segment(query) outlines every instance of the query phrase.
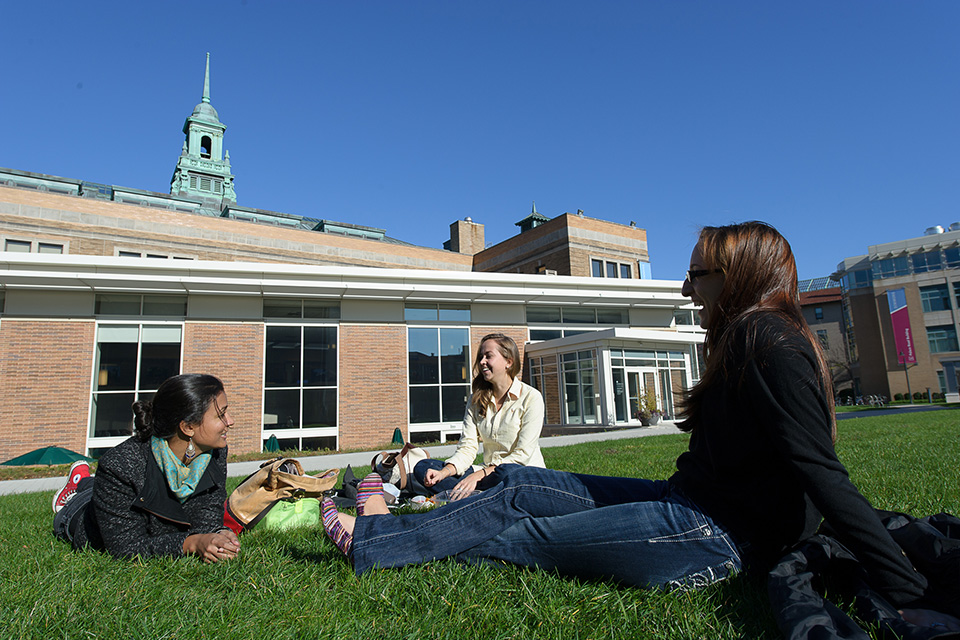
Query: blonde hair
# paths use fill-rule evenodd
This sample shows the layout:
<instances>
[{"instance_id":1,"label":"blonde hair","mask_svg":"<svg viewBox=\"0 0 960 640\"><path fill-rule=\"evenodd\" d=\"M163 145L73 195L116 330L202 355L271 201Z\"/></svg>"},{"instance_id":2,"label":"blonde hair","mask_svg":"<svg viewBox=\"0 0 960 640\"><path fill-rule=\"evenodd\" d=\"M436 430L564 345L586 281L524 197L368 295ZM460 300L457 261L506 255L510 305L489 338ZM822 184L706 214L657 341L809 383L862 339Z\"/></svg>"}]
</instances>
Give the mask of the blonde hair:
<instances>
[{"instance_id":1,"label":"blonde hair","mask_svg":"<svg viewBox=\"0 0 960 640\"><path fill-rule=\"evenodd\" d=\"M498 344L498 350L503 357L512 362L507 371L511 378L516 378L520 371L521 367L519 350L517 345L513 339L502 333L492 333L483 337L479 344L473 368L474 376L472 383L471 405L475 405L479 408L477 412L479 416L484 416L488 407L494 403L493 392L493 385L482 377L480 370L480 361L482 357L483 346L486 341L493 340Z\"/></svg>"}]
</instances>

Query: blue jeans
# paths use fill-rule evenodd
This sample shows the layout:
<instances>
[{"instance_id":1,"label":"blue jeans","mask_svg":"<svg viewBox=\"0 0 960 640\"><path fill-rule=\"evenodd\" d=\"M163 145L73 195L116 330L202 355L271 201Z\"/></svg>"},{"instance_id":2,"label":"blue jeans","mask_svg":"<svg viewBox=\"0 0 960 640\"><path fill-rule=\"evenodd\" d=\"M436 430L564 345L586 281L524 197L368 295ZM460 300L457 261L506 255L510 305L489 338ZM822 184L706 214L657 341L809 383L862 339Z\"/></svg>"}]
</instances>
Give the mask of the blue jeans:
<instances>
[{"instance_id":1,"label":"blue jeans","mask_svg":"<svg viewBox=\"0 0 960 640\"><path fill-rule=\"evenodd\" d=\"M417 463L414 469L414 477L433 495L445 491L454 489L455 487L463 477L463 475L453 475L445 478L431 487L427 487L425 480L426 476L428 470L433 469L438 471L442 469L446 462L437 459L429 458ZM478 482L476 489L482 491L486 490L500 482L501 478L500 467L499 467Z\"/></svg>"},{"instance_id":2,"label":"blue jeans","mask_svg":"<svg viewBox=\"0 0 960 640\"><path fill-rule=\"evenodd\" d=\"M363 516L356 520L352 555L357 575L376 567L387 568L421 563L449 556L472 562L498 560L587 579L611 579L627 585L646 587L700 586L723 579L742 568L741 556L729 533L667 481L582 475L530 467L517 467L504 474L503 482L476 496L457 501L424 514Z\"/></svg>"}]
</instances>

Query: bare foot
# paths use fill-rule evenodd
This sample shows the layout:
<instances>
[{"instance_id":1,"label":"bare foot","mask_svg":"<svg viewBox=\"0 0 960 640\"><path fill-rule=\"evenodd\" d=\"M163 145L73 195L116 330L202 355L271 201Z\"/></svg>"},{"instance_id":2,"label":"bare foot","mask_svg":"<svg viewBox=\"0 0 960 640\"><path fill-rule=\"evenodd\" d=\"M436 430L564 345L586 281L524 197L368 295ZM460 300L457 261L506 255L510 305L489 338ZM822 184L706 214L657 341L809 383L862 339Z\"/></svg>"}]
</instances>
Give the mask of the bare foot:
<instances>
[{"instance_id":1,"label":"bare foot","mask_svg":"<svg viewBox=\"0 0 960 640\"><path fill-rule=\"evenodd\" d=\"M382 493L369 497L364 506L364 515L385 515L389 514L389 510L384 499Z\"/></svg>"},{"instance_id":2,"label":"bare foot","mask_svg":"<svg viewBox=\"0 0 960 640\"><path fill-rule=\"evenodd\" d=\"M354 531L356 518L347 514L340 512L338 515L339 522L342 527L352 536Z\"/></svg>"}]
</instances>

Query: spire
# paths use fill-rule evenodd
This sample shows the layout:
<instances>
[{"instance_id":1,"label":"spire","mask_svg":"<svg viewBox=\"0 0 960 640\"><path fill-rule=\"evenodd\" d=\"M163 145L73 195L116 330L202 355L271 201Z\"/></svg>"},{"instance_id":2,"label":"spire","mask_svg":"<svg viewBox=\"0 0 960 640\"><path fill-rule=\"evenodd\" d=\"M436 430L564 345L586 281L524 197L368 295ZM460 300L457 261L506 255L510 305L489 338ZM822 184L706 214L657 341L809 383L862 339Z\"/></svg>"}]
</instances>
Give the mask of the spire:
<instances>
[{"instance_id":1,"label":"spire","mask_svg":"<svg viewBox=\"0 0 960 640\"><path fill-rule=\"evenodd\" d=\"M208 51L206 54L206 65L205 72L204 85L202 99L202 103L210 103L209 74L210 76L210 54Z\"/></svg>"},{"instance_id":2,"label":"spire","mask_svg":"<svg viewBox=\"0 0 960 640\"><path fill-rule=\"evenodd\" d=\"M183 132L186 137L171 183L171 194L201 199L216 206L217 211L224 203L236 203L236 198L228 153L224 158L223 138L226 125L222 123L210 100L210 53L207 52L202 99L184 123Z\"/></svg>"},{"instance_id":3,"label":"spire","mask_svg":"<svg viewBox=\"0 0 960 640\"><path fill-rule=\"evenodd\" d=\"M535 201L533 201L532 210L530 215L515 224L520 227L521 233L537 227L550 220L550 219L544 216L537 211Z\"/></svg>"}]
</instances>

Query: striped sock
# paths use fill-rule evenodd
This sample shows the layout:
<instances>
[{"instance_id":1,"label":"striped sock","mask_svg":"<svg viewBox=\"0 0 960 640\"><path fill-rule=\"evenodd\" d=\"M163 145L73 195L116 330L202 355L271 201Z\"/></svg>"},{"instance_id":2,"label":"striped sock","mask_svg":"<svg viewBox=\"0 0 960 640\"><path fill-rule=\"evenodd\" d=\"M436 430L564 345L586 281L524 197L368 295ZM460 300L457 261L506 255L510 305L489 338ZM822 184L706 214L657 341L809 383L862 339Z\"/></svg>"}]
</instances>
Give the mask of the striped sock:
<instances>
[{"instance_id":1,"label":"striped sock","mask_svg":"<svg viewBox=\"0 0 960 640\"><path fill-rule=\"evenodd\" d=\"M367 500L374 495L383 495L383 488L382 479L378 473L371 473L362 479L358 485L357 490L356 507L358 516L364 515L364 507Z\"/></svg>"},{"instance_id":2,"label":"striped sock","mask_svg":"<svg viewBox=\"0 0 960 640\"><path fill-rule=\"evenodd\" d=\"M329 499L325 499L322 504L322 519L325 532L341 552L345 555L349 556L352 548L352 535L346 531L340 523L339 518L339 514L333 501Z\"/></svg>"}]
</instances>

